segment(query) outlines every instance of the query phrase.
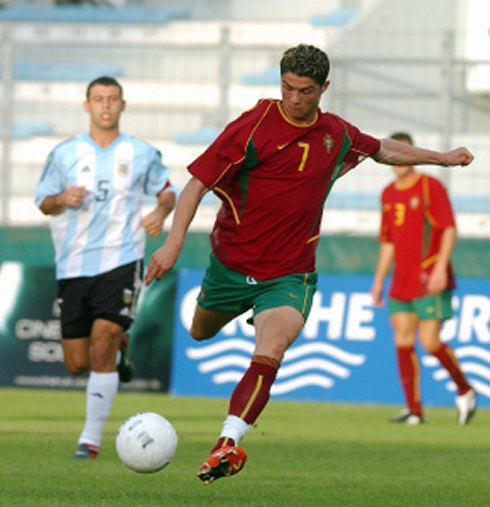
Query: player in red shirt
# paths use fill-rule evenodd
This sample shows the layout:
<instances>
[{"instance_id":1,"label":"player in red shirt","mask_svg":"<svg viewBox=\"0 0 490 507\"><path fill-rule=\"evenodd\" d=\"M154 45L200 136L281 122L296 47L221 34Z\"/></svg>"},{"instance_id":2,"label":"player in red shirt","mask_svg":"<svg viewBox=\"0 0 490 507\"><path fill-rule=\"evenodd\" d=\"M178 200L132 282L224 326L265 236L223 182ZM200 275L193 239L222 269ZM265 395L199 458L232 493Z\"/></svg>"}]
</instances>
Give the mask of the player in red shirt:
<instances>
[{"instance_id":1,"label":"player in red shirt","mask_svg":"<svg viewBox=\"0 0 490 507\"><path fill-rule=\"evenodd\" d=\"M419 384L419 365L415 347L416 335L418 331L421 344L428 353L436 357L452 378L458 389L456 403L459 413L459 424L467 424L476 409L476 392L468 383L450 347L439 340L442 321L452 317L451 290L456 288L450 259L456 240L456 227L450 202L445 188L437 179L417 172L411 165L394 167L397 179L382 192L382 220L380 236L380 251L371 294L376 305L381 304L385 277L394 262L392 282L389 292L389 308L396 346L399 372L407 406L392 422L401 422L411 425L424 423ZM410 134L400 132L392 135L393 139L413 145Z\"/></svg>"},{"instance_id":2,"label":"player in red shirt","mask_svg":"<svg viewBox=\"0 0 490 507\"><path fill-rule=\"evenodd\" d=\"M314 111L310 123L296 123L288 119L283 106L278 100L260 100L253 109L246 112L228 126L217 140L189 166L190 173L221 198L223 205L211 235L212 249L218 260L228 267L245 273L259 280L267 280L297 273L315 272L315 252L318 241L323 204L335 180L352 168L365 158L379 151L380 142L365 134L335 115Z\"/></svg>"},{"instance_id":3,"label":"player in red shirt","mask_svg":"<svg viewBox=\"0 0 490 507\"><path fill-rule=\"evenodd\" d=\"M202 285L190 331L195 340L211 339L223 326L238 315L252 308L255 331L255 348L250 366L231 395L228 414L218 441L208 458L198 471L198 476L206 484L218 478L238 473L245 464L246 452L237 444L246 434L268 402L270 391L285 352L296 339L305 323L316 287L315 252L318 240L324 202L335 180L369 156L384 164L418 164L467 165L474 158L465 147L442 153L410 146L391 139L378 140L365 134L335 115L321 111L318 103L328 87L329 59L319 48L302 44L286 50L281 60L281 100L264 100L232 122L206 151L189 166L191 177L179 197L171 229L164 245L154 253L149 262L145 283L159 279L175 265L187 231L202 198L209 191L213 191L222 201L211 236L212 254Z\"/></svg>"}]
</instances>

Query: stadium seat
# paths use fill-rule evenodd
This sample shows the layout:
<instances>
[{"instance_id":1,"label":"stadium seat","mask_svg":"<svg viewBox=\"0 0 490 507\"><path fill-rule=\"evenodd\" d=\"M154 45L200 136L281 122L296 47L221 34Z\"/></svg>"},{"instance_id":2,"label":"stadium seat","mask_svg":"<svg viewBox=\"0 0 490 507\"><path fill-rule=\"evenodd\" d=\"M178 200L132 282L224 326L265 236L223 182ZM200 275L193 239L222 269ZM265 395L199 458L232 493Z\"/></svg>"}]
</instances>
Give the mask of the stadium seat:
<instances>
[{"instance_id":1,"label":"stadium seat","mask_svg":"<svg viewBox=\"0 0 490 507\"><path fill-rule=\"evenodd\" d=\"M310 17L309 20L310 24L314 26L327 27L342 27L346 25L353 19L357 16L360 11L358 9L346 8L342 8L340 9L336 9L325 15L315 15Z\"/></svg>"},{"instance_id":2,"label":"stadium seat","mask_svg":"<svg viewBox=\"0 0 490 507\"><path fill-rule=\"evenodd\" d=\"M28 139L32 137L39 136L48 136L53 134L53 126L48 122L21 122L14 122L11 126L11 138L16 139ZM1 123L0 126L0 136L3 131Z\"/></svg>"},{"instance_id":3,"label":"stadium seat","mask_svg":"<svg viewBox=\"0 0 490 507\"><path fill-rule=\"evenodd\" d=\"M369 210L376 211L380 210L380 194L376 192L359 192L342 190L342 191L333 190L327 202L327 208L331 209L346 210ZM490 201L487 196L481 195L482 196L458 194L451 194L451 200L453 208L456 213L490 213Z\"/></svg>"},{"instance_id":4,"label":"stadium seat","mask_svg":"<svg viewBox=\"0 0 490 507\"><path fill-rule=\"evenodd\" d=\"M0 9L0 21L39 22L116 23L164 24L173 19L189 19L189 11L185 8L172 7L158 8L141 7L135 6L117 7L89 5L65 5L46 7L28 4L24 5L6 6Z\"/></svg>"},{"instance_id":5,"label":"stadium seat","mask_svg":"<svg viewBox=\"0 0 490 507\"><path fill-rule=\"evenodd\" d=\"M268 68L257 74L251 74L242 76L241 81L242 84L250 86L274 86L280 84L280 72L278 68Z\"/></svg>"},{"instance_id":6,"label":"stadium seat","mask_svg":"<svg viewBox=\"0 0 490 507\"><path fill-rule=\"evenodd\" d=\"M472 213L490 213L490 201L487 196L481 195L479 196L475 195L453 194L451 199L453 206L455 212Z\"/></svg>"},{"instance_id":7,"label":"stadium seat","mask_svg":"<svg viewBox=\"0 0 490 507\"><path fill-rule=\"evenodd\" d=\"M115 77L119 77L123 75L123 69L121 65L88 64L64 63L66 64L56 63L30 62L16 62L13 67L13 78L20 80L51 81L79 81L86 82L102 75L107 75Z\"/></svg>"},{"instance_id":8,"label":"stadium seat","mask_svg":"<svg viewBox=\"0 0 490 507\"><path fill-rule=\"evenodd\" d=\"M174 136L175 143L183 145L208 145L212 143L218 135L219 131L216 127L212 127L208 126L199 128L192 132L184 133L179 133Z\"/></svg>"},{"instance_id":9,"label":"stadium seat","mask_svg":"<svg viewBox=\"0 0 490 507\"><path fill-rule=\"evenodd\" d=\"M341 209L346 210L350 209L355 210L380 210L380 197L378 193L372 192L367 192L345 191L347 190L337 191L335 190L331 193L327 202L327 208L334 209Z\"/></svg>"}]
</instances>

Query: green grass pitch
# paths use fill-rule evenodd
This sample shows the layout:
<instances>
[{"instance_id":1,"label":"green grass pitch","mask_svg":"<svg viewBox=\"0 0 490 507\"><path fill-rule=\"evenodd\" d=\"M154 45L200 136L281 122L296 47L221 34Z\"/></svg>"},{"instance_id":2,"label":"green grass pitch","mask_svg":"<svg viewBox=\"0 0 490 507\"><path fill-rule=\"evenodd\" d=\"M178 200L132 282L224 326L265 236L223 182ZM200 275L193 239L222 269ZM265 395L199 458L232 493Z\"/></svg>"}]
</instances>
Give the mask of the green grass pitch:
<instances>
[{"instance_id":1,"label":"green grass pitch","mask_svg":"<svg viewBox=\"0 0 490 507\"><path fill-rule=\"evenodd\" d=\"M80 462L71 459L83 421L85 397L84 392L19 389L0 389L0 507L123 506L292 506L296 507L325 506L482 506L490 503L490 410L479 410L469 426L458 427L455 408L427 408L429 423L418 427L391 424L386 421L401 407L272 401L242 443L248 453L247 465L237 476L221 479L205 487L195 475L217 438L227 409L227 400L184 398L176 398L161 394L119 393L105 429L100 459ZM156 474L138 474L127 469L118 459L113 443L119 426L128 416L141 411L153 411L164 415L174 426L180 439L177 453L169 466Z\"/></svg>"}]
</instances>

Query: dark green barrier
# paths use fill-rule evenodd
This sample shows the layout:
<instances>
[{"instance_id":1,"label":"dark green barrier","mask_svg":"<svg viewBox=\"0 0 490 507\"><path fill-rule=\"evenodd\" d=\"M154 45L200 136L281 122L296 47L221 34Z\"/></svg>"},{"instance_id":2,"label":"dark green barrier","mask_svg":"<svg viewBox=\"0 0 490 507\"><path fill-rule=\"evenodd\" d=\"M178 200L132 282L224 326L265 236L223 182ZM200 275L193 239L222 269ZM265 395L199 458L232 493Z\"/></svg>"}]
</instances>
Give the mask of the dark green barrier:
<instances>
[{"instance_id":1,"label":"dark green barrier","mask_svg":"<svg viewBox=\"0 0 490 507\"><path fill-rule=\"evenodd\" d=\"M128 384L127 388L147 390L157 390L168 391L170 374L173 337L177 272L175 271L166 275L164 279L145 289L141 297L136 319L130 330L130 343L129 352L135 364L136 378L142 380L140 387L134 380Z\"/></svg>"},{"instance_id":2,"label":"dark green barrier","mask_svg":"<svg viewBox=\"0 0 490 507\"><path fill-rule=\"evenodd\" d=\"M64 367L54 266L27 265L16 262L2 262L0 266L0 386L67 388L75 389L86 387L87 375L77 377L68 373ZM173 339L173 320L177 272L171 272L165 279L143 291L137 318L130 331L130 352L135 364L135 376L130 383L121 386L123 390L168 391L171 351Z\"/></svg>"},{"instance_id":3,"label":"dark green barrier","mask_svg":"<svg viewBox=\"0 0 490 507\"><path fill-rule=\"evenodd\" d=\"M376 265L378 250L378 243L377 238L370 236L323 236L320 241L317 251L317 267L319 272L367 274L373 273ZM19 262L28 265L52 265L54 253L48 228L11 227L13 228L0 228L0 262L9 260ZM454 253L453 260L457 276L466 277L490 277L490 238L488 239L459 239ZM176 268L206 268L210 249L208 233L190 233L187 237ZM163 243L164 237L156 238L149 238L147 242L146 259Z\"/></svg>"}]
</instances>

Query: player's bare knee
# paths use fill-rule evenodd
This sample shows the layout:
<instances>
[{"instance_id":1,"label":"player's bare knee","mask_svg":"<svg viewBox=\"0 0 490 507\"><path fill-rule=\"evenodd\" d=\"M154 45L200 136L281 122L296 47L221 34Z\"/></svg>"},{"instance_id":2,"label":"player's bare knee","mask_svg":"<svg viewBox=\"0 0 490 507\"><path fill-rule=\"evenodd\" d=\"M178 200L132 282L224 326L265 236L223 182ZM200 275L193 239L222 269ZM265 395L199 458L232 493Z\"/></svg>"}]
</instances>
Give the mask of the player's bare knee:
<instances>
[{"instance_id":1,"label":"player's bare knee","mask_svg":"<svg viewBox=\"0 0 490 507\"><path fill-rule=\"evenodd\" d=\"M256 349L256 354L261 355L272 358L280 362L282 361L284 354L287 348L283 343L279 342L275 343L270 343L265 349L261 351Z\"/></svg>"},{"instance_id":2,"label":"player's bare knee","mask_svg":"<svg viewBox=\"0 0 490 507\"><path fill-rule=\"evenodd\" d=\"M215 336L216 333L211 333L201 327L196 326L192 325L189 331L190 335L193 339L197 341L201 341L209 339Z\"/></svg>"},{"instance_id":3,"label":"player's bare knee","mask_svg":"<svg viewBox=\"0 0 490 507\"><path fill-rule=\"evenodd\" d=\"M74 361L65 361L65 365L68 371L72 374L76 375L80 375L85 373L89 370L89 366L85 363Z\"/></svg>"},{"instance_id":4,"label":"player's bare knee","mask_svg":"<svg viewBox=\"0 0 490 507\"><path fill-rule=\"evenodd\" d=\"M441 342L429 343L425 343L421 341L422 348L429 354L434 355L438 350L440 348Z\"/></svg>"}]
</instances>

